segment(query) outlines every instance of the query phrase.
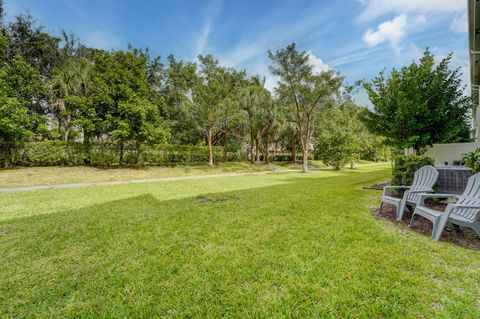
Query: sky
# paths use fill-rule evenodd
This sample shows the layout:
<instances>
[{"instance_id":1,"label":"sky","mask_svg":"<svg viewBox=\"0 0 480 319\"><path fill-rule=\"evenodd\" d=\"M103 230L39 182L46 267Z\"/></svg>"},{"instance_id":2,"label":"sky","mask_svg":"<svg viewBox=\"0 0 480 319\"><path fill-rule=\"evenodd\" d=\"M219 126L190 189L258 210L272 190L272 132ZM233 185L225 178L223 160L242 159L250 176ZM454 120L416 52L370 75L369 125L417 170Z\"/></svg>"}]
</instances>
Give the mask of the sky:
<instances>
[{"instance_id":1,"label":"sky","mask_svg":"<svg viewBox=\"0 0 480 319\"><path fill-rule=\"evenodd\" d=\"M77 34L86 45L106 49L126 49L129 43L136 47L149 49L151 54L165 57L172 53L179 59L194 61L198 54L213 54L223 65L245 70L252 75L258 74L266 77L266 87L273 90L278 80L269 73L268 49L274 51L294 42L300 50L308 52L311 63L317 73L328 68L340 72L350 84L358 80L370 80L383 69L398 68L419 58L427 46L439 60L453 51L452 66L462 68L464 85L469 85L469 67L466 0L239 0L173 0L169 1L147 0L128 1L121 0L4 0L8 20L19 14L28 12L51 33L59 35L62 29ZM369 104L365 93L359 92L356 97L358 104Z\"/></svg>"}]
</instances>

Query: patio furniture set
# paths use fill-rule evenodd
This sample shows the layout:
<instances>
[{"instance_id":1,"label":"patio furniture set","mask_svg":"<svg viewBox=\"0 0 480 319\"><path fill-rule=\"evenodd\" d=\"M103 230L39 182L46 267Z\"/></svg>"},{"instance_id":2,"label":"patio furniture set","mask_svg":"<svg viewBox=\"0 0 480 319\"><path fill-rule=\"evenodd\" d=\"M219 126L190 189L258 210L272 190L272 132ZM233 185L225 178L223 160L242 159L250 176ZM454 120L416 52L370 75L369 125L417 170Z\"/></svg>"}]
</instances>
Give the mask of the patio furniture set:
<instances>
[{"instance_id":1,"label":"patio furniture set","mask_svg":"<svg viewBox=\"0 0 480 319\"><path fill-rule=\"evenodd\" d=\"M461 195L454 194L434 193L434 187L439 177L439 172L435 167L427 165L422 167L415 172L413 182L411 186L388 186L384 187L380 208L381 212L384 203L393 204L396 209L396 220L402 220L405 208L410 208L413 212L410 222L410 227L412 227L416 219L420 216L429 220L433 223L432 239L436 241L439 240L447 223L472 228L480 238L480 224L476 218L480 212L480 173L469 177L466 187ZM428 198L448 200L448 204L443 212L427 207L426 202ZM404 191L402 197L398 198L392 195L392 191Z\"/></svg>"}]
</instances>

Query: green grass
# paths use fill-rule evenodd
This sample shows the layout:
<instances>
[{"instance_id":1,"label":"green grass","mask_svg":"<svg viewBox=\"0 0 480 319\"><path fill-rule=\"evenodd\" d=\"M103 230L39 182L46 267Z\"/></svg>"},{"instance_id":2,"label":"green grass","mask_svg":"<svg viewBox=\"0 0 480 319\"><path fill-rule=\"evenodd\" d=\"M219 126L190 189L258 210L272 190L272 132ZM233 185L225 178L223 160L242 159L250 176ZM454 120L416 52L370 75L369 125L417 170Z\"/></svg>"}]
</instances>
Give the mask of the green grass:
<instances>
[{"instance_id":1,"label":"green grass","mask_svg":"<svg viewBox=\"0 0 480 319\"><path fill-rule=\"evenodd\" d=\"M9 169L0 169L0 187L10 187L40 185L47 185L71 183L111 181L137 179L159 178L168 177L199 175L229 173L269 171L296 168L293 164L287 163L281 166L273 164L269 165L252 165L247 162L229 162L227 163L221 163L213 167L205 166L186 166L164 167L124 168L100 168L85 166L61 167L32 167Z\"/></svg>"},{"instance_id":2,"label":"green grass","mask_svg":"<svg viewBox=\"0 0 480 319\"><path fill-rule=\"evenodd\" d=\"M199 165L199 166L149 167L135 168L101 168L85 166L74 166L70 167L66 166L44 167L28 167L9 169L0 169L0 188L41 185L67 184L72 183L95 182L127 180L171 177L231 173L254 172L292 170L302 170L302 163L280 162L268 164L251 164L248 162L228 162L218 164L213 167ZM319 168L328 169L319 161L311 161L312 168ZM358 164L375 164L372 162L362 161Z\"/></svg>"},{"instance_id":3,"label":"green grass","mask_svg":"<svg viewBox=\"0 0 480 319\"><path fill-rule=\"evenodd\" d=\"M371 205L378 204L380 192L360 189L362 185L389 177L389 164L360 167L353 171L318 171L308 174L294 173L110 186L0 194L0 317L212 317L254 317L453 318L479 318L480 253L433 240L386 222L376 220L369 211Z\"/></svg>"}]
</instances>

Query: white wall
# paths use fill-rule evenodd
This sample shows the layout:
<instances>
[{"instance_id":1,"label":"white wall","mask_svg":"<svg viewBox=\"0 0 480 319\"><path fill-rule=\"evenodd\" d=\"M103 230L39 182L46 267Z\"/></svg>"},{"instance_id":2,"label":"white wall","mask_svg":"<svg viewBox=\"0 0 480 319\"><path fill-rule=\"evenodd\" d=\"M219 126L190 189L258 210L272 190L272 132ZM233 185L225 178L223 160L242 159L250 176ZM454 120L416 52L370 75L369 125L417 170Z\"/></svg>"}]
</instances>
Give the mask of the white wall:
<instances>
[{"instance_id":1,"label":"white wall","mask_svg":"<svg viewBox=\"0 0 480 319\"><path fill-rule=\"evenodd\" d=\"M479 147L480 147L479 141L474 143L462 143L440 144L435 144L427 149L425 155L431 157L435 159L435 165L444 165L447 161L449 165L453 165L453 161L460 161L463 155L464 154L472 151Z\"/></svg>"}]
</instances>

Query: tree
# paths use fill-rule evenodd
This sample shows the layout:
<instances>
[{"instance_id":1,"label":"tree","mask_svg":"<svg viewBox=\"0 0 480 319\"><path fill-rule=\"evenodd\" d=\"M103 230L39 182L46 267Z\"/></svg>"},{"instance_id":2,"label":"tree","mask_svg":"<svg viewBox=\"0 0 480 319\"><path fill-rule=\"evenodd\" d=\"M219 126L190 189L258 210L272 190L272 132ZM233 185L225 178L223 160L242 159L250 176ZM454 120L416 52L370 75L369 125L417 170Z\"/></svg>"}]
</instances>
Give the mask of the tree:
<instances>
[{"instance_id":1,"label":"tree","mask_svg":"<svg viewBox=\"0 0 480 319\"><path fill-rule=\"evenodd\" d=\"M98 52L95 56L95 66L92 78L93 83L92 90L92 96L96 112L102 123L101 133L108 135L117 145L119 153L119 165L123 166L125 145L131 141L135 142L137 153L140 156L141 146L145 141L160 143L165 142L168 135L168 130L159 114L158 106L148 99L151 95L151 87L148 78L147 54L137 50L111 52Z\"/></svg>"},{"instance_id":2,"label":"tree","mask_svg":"<svg viewBox=\"0 0 480 319\"><path fill-rule=\"evenodd\" d=\"M344 117L349 119L348 127L354 134L358 147L358 151L356 155L356 159L361 159L373 161L386 160L389 155L387 155L387 145L385 145L385 138L379 135L373 134L368 128L362 120L362 115L366 108L354 104L350 101L340 107L340 110L344 113Z\"/></svg>"},{"instance_id":3,"label":"tree","mask_svg":"<svg viewBox=\"0 0 480 319\"><path fill-rule=\"evenodd\" d=\"M192 108L193 114L197 121L204 129L209 152L209 165L213 167L213 142L214 130L219 130L222 123L229 108L232 108L234 96L240 79L244 76L243 72L239 72L221 67L216 59L210 55L205 56L199 55L198 58L199 62L198 77L192 92Z\"/></svg>"},{"instance_id":4,"label":"tree","mask_svg":"<svg viewBox=\"0 0 480 319\"><path fill-rule=\"evenodd\" d=\"M83 110L87 107L91 93L92 83L91 75L93 67L93 64L85 58L69 58L61 65L54 70L54 73L49 85L51 105L54 113L58 120L60 129L63 125L64 133L64 140L67 141L70 131L77 120L84 114Z\"/></svg>"},{"instance_id":5,"label":"tree","mask_svg":"<svg viewBox=\"0 0 480 319\"><path fill-rule=\"evenodd\" d=\"M301 52L297 51L295 44L291 44L284 48L273 53L269 50L268 55L272 62L270 69L273 74L280 77L279 86L277 90L278 94L285 97L295 116L295 122L299 133L303 156L303 172L308 172L308 157L314 131L314 125L315 119L322 108L329 104L333 103L334 96L339 93L342 82L342 78L337 74L332 71L325 71L318 74L313 74L312 66L309 62L309 56L305 51Z\"/></svg>"},{"instance_id":6,"label":"tree","mask_svg":"<svg viewBox=\"0 0 480 319\"><path fill-rule=\"evenodd\" d=\"M0 65L0 149L5 158L4 165L9 166L15 164L15 155L19 147L23 145L28 139L35 136L35 131L40 127L43 122L42 118L31 109L32 100L37 96L42 87L40 82L40 78L37 71L28 65L22 58L18 56L9 63L6 60L5 49L7 47L2 45ZM5 36L0 36L0 44L6 42Z\"/></svg>"},{"instance_id":7,"label":"tree","mask_svg":"<svg viewBox=\"0 0 480 319\"><path fill-rule=\"evenodd\" d=\"M1 152L5 157L4 165L7 167L15 164L15 158L16 150L25 143L26 140L34 135L33 129L36 117L29 113L28 108L24 106L14 97L7 97L4 93L6 92L0 92L0 146Z\"/></svg>"},{"instance_id":8,"label":"tree","mask_svg":"<svg viewBox=\"0 0 480 319\"><path fill-rule=\"evenodd\" d=\"M398 70L394 69L388 77L383 71L369 83L363 84L373 105L373 110L365 112L363 117L370 130L374 133L384 136L389 145L399 148L405 148L412 147L416 154L420 154L425 147L437 143L461 142L470 141L469 121L472 107L471 100L464 93L460 77L460 69L450 70L449 65L453 54L443 58L436 66L434 57L427 49L418 63L413 63Z\"/></svg>"},{"instance_id":9,"label":"tree","mask_svg":"<svg viewBox=\"0 0 480 319\"><path fill-rule=\"evenodd\" d=\"M255 158L259 159L259 142L264 124L264 107L270 97L271 98L269 92L264 87L265 79L261 79L259 76L255 76L247 80L245 84L240 91L238 98L240 102L240 106L246 113L246 125L250 139L250 145L249 150L250 156L250 160L252 164L255 162Z\"/></svg>"},{"instance_id":10,"label":"tree","mask_svg":"<svg viewBox=\"0 0 480 319\"><path fill-rule=\"evenodd\" d=\"M115 123L115 128L112 133L112 136L120 140L126 141L130 140L134 141L135 146L135 150L137 154L137 164L143 163L142 152L142 148L143 144L158 144L165 143L168 138L169 132L167 127L160 117L156 106L144 98L136 96L129 100L119 102L119 116L114 119Z\"/></svg>"},{"instance_id":11,"label":"tree","mask_svg":"<svg viewBox=\"0 0 480 319\"><path fill-rule=\"evenodd\" d=\"M165 81L161 93L163 100L161 110L161 114L165 119L171 128L171 137L169 142L175 144L190 144L197 145L203 141L202 132L203 127L195 118L192 112L192 98L194 86L197 80L196 67L195 63L181 61L177 61L172 54L168 58L168 69L166 70Z\"/></svg>"},{"instance_id":12,"label":"tree","mask_svg":"<svg viewBox=\"0 0 480 319\"><path fill-rule=\"evenodd\" d=\"M10 41L8 53L10 60L20 55L27 63L36 69L40 73L42 77L46 78L50 77L53 69L59 61L59 47L60 39L56 37L52 36L45 32L43 26L38 26L33 17L28 14L15 16L15 20L6 27L6 33Z\"/></svg>"},{"instance_id":13,"label":"tree","mask_svg":"<svg viewBox=\"0 0 480 319\"><path fill-rule=\"evenodd\" d=\"M321 118L321 124L316 136L315 149L315 157L323 161L325 165L334 167L334 169L339 170L348 163L353 163L360 147L357 133L355 129L355 119L350 117L348 113L339 108L336 108L325 112Z\"/></svg>"}]
</instances>

